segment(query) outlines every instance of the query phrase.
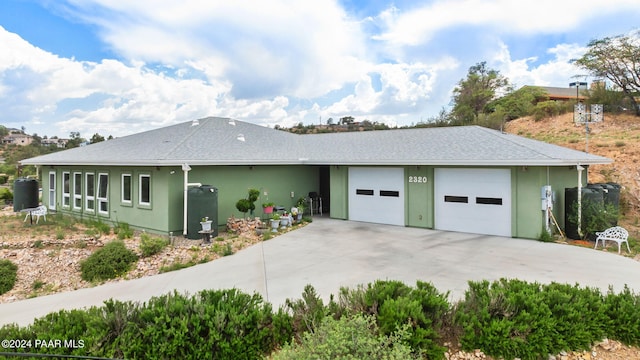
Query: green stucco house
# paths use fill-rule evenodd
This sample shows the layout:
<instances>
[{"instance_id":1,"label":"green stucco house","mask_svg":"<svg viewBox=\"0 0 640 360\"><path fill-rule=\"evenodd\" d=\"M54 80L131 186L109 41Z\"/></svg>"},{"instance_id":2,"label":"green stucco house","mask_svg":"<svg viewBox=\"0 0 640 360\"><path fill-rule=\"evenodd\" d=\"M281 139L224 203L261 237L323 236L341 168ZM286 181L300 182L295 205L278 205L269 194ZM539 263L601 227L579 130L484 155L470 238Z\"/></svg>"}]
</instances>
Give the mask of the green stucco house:
<instances>
[{"instance_id":1,"label":"green stucco house","mask_svg":"<svg viewBox=\"0 0 640 360\"><path fill-rule=\"evenodd\" d=\"M249 187L261 190L256 215L261 215L260 203L270 202L290 209L300 197L316 194L314 206L317 213L321 197L323 214L337 219L514 237L537 238L548 219L541 200L550 193L553 212L564 228L564 189L587 184L588 165L611 163L610 159L476 126L299 135L231 119L209 117L25 160L22 165L36 165L42 175L43 202L49 209L84 218L99 218L106 222L126 222L137 228L159 233L186 233L187 206L185 198L189 187L205 184L218 188L218 224L225 224L228 216L242 216L235 207L236 200L246 196Z\"/></svg>"}]
</instances>

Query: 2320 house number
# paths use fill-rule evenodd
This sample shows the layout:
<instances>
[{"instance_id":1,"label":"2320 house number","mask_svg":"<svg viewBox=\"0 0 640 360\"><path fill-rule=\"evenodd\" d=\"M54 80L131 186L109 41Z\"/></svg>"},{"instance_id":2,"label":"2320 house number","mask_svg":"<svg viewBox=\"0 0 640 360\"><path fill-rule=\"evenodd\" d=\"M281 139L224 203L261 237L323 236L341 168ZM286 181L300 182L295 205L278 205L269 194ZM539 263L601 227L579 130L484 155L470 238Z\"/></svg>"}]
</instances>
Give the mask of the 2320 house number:
<instances>
[{"instance_id":1,"label":"2320 house number","mask_svg":"<svg viewBox=\"0 0 640 360\"><path fill-rule=\"evenodd\" d=\"M410 176L408 177L409 183L427 183L427 177L425 176Z\"/></svg>"}]
</instances>

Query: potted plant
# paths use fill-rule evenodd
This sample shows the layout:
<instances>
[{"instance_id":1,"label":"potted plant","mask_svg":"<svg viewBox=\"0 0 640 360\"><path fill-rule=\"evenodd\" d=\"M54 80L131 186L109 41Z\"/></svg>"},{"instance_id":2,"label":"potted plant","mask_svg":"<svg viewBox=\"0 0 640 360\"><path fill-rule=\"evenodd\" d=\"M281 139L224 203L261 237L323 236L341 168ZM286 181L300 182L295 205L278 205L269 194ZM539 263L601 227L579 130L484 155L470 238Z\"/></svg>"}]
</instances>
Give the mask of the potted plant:
<instances>
[{"instance_id":1,"label":"potted plant","mask_svg":"<svg viewBox=\"0 0 640 360\"><path fill-rule=\"evenodd\" d=\"M280 223L280 215L276 214L274 214L271 219L270 221L271 229L272 227L272 232L276 232L279 230L277 230Z\"/></svg>"},{"instance_id":2,"label":"potted plant","mask_svg":"<svg viewBox=\"0 0 640 360\"><path fill-rule=\"evenodd\" d=\"M273 211L275 204L272 202L262 203L263 211L265 214L269 214L273 213Z\"/></svg>"},{"instance_id":3,"label":"potted plant","mask_svg":"<svg viewBox=\"0 0 640 360\"><path fill-rule=\"evenodd\" d=\"M297 202L296 205L296 207L298 210L297 220L302 220L302 219L306 205L307 200L303 197L300 197Z\"/></svg>"},{"instance_id":4,"label":"potted plant","mask_svg":"<svg viewBox=\"0 0 640 360\"><path fill-rule=\"evenodd\" d=\"M284 212L282 216L280 218L280 224L282 228L286 228L289 224L290 225L289 221L290 219L290 215L287 214L287 212Z\"/></svg>"},{"instance_id":5,"label":"potted plant","mask_svg":"<svg viewBox=\"0 0 640 360\"><path fill-rule=\"evenodd\" d=\"M211 231L212 225L212 220L208 220L210 219L207 217L203 217L200 223L202 227L202 231Z\"/></svg>"}]
</instances>

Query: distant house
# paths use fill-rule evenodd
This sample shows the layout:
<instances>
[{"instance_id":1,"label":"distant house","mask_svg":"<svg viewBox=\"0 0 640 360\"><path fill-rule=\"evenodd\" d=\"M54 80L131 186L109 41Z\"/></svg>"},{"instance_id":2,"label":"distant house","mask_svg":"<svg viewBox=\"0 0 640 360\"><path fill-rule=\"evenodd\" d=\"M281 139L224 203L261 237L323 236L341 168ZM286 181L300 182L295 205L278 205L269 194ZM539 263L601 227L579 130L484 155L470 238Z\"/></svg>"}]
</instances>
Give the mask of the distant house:
<instances>
[{"instance_id":1,"label":"distant house","mask_svg":"<svg viewBox=\"0 0 640 360\"><path fill-rule=\"evenodd\" d=\"M584 101L587 97L583 94L585 89L574 88L552 87L541 86L540 88L544 89L547 93L549 97L549 100L567 101L572 100Z\"/></svg>"},{"instance_id":2,"label":"distant house","mask_svg":"<svg viewBox=\"0 0 640 360\"><path fill-rule=\"evenodd\" d=\"M41 145L46 146L61 148L65 148L69 140L68 139L54 138L49 138L45 139L41 139Z\"/></svg>"},{"instance_id":3,"label":"distant house","mask_svg":"<svg viewBox=\"0 0 640 360\"><path fill-rule=\"evenodd\" d=\"M299 135L230 119L210 117L20 161L24 165L36 165L42 173L43 202L51 209L82 218L93 218L112 223L125 222L137 228L162 233L186 233L188 212L184 197L194 184L206 184L217 188L217 225L222 226L231 215L242 216L235 208L236 201L245 197L249 188L259 189L260 197L257 203L271 202L289 209L302 197L316 196L322 199L324 214L337 219L513 237L538 238L544 223L544 212L541 208L541 189L550 184L554 197L553 214L564 227L564 189L586 184L589 165L611 163L610 159L477 126L408 129ZM255 215L262 215L259 205Z\"/></svg>"},{"instance_id":4,"label":"distant house","mask_svg":"<svg viewBox=\"0 0 640 360\"><path fill-rule=\"evenodd\" d=\"M26 134L21 130L15 129L8 129L9 134L2 138L2 144L13 144L23 146L30 145L33 141L33 136Z\"/></svg>"}]
</instances>

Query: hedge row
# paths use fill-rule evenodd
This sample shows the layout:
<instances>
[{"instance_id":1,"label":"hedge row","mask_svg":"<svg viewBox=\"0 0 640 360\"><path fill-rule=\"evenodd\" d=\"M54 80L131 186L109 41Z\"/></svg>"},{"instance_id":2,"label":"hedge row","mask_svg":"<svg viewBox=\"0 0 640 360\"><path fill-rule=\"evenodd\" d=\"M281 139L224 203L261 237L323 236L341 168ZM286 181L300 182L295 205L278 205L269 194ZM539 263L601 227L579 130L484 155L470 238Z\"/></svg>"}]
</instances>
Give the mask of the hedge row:
<instances>
[{"instance_id":1,"label":"hedge row","mask_svg":"<svg viewBox=\"0 0 640 360\"><path fill-rule=\"evenodd\" d=\"M206 290L191 296L175 293L153 298L147 303L108 301L101 307L52 313L25 327L9 325L0 328L0 339L21 339L33 345L43 341L61 339L81 341L68 346L3 349L7 351L137 359L155 358L214 359L252 359L270 356L274 359L354 358L365 357L394 359L409 358L443 359L445 350L444 341L458 341L465 350L480 349L493 357L529 359L542 358L563 351L588 349L593 343L606 338L619 340L629 345L640 345L640 296L625 288L622 292L602 294L598 289L553 283L546 285L505 279L493 282L471 282L463 300L453 305L448 302L448 293L440 293L430 283L418 282L412 287L397 281L379 281L352 289L344 288L325 305L312 286L306 287L300 299L288 300L283 308L276 311L257 294L249 295L236 290Z\"/></svg>"}]
</instances>

